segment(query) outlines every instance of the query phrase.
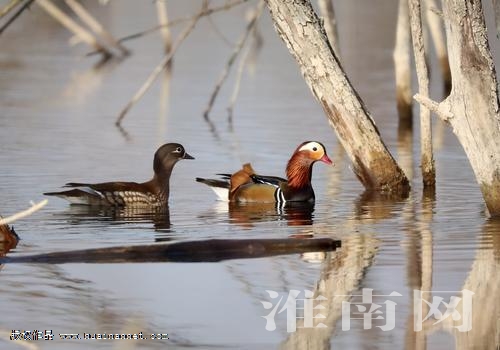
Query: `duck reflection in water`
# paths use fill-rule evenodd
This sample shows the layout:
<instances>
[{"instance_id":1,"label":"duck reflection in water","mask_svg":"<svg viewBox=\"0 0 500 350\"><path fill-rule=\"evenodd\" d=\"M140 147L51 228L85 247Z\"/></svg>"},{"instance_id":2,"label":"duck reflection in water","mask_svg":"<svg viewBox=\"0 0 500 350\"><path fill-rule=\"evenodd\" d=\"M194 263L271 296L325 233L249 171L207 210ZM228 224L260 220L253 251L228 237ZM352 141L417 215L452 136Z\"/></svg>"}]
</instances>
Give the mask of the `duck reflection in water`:
<instances>
[{"instance_id":1,"label":"duck reflection in water","mask_svg":"<svg viewBox=\"0 0 500 350\"><path fill-rule=\"evenodd\" d=\"M76 205L72 205L66 212L59 214L67 217L70 224L77 225L91 221L121 224L154 223L153 224L155 231L170 232L171 225L168 207L152 208L122 207L124 208L86 206Z\"/></svg>"},{"instance_id":2,"label":"duck reflection in water","mask_svg":"<svg viewBox=\"0 0 500 350\"><path fill-rule=\"evenodd\" d=\"M229 223L236 224L244 228L252 228L256 222L277 221L286 221L288 226L305 226L312 225L313 221L314 203L307 202L297 203L288 203L285 205L280 205L277 203L244 203L230 202L228 207Z\"/></svg>"}]
</instances>

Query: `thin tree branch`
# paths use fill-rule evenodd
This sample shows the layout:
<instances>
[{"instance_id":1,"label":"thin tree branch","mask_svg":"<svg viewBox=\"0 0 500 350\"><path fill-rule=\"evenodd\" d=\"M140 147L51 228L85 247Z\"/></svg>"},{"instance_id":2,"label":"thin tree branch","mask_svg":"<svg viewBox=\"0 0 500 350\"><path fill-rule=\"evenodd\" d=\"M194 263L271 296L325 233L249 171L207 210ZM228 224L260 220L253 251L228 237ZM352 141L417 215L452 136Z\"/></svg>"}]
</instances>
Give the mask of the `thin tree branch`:
<instances>
[{"instance_id":1,"label":"thin tree branch","mask_svg":"<svg viewBox=\"0 0 500 350\"><path fill-rule=\"evenodd\" d=\"M400 123L411 125L413 117L412 108L411 67L411 35L409 19L409 7L408 0L399 0L398 16L397 20L395 45L393 53L394 66L395 70L396 96L397 107Z\"/></svg>"},{"instance_id":2,"label":"thin tree branch","mask_svg":"<svg viewBox=\"0 0 500 350\"><path fill-rule=\"evenodd\" d=\"M25 210L5 218L0 218L0 225L4 225L9 224L24 217L28 216L44 207L48 202L48 201L49 200L45 199L38 203L31 203L32 205L31 207Z\"/></svg>"},{"instance_id":3,"label":"thin tree branch","mask_svg":"<svg viewBox=\"0 0 500 350\"><path fill-rule=\"evenodd\" d=\"M157 13L158 21L160 27L161 35L163 39L164 47L164 51L166 55L171 51L172 47L172 39L170 30L168 24L168 16L166 0L156 0Z\"/></svg>"},{"instance_id":4,"label":"thin tree branch","mask_svg":"<svg viewBox=\"0 0 500 350\"><path fill-rule=\"evenodd\" d=\"M55 19L72 32L81 40L98 51L103 53L107 57L112 57L113 55L108 49L101 45L93 35L77 23L62 11L55 5L49 0L37 0L37 4L40 6Z\"/></svg>"},{"instance_id":5,"label":"thin tree branch","mask_svg":"<svg viewBox=\"0 0 500 350\"><path fill-rule=\"evenodd\" d=\"M129 55L129 50L119 43L99 22L76 0L65 0L66 3L81 20L95 33L101 37L101 38L120 52L125 56Z\"/></svg>"},{"instance_id":6,"label":"thin tree branch","mask_svg":"<svg viewBox=\"0 0 500 350\"><path fill-rule=\"evenodd\" d=\"M231 9L232 8L248 1L249 0L234 0L236 1L229 2L224 5L212 8L208 8L201 13L194 16L185 17L172 20L167 23L162 25L158 25L148 29L135 33L126 36L119 39L118 42L122 43L122 42L130 40L139 38L146 35L157 31L165 27L169 27L193 20L193 18L199 16L201 17L208 16L214 13Z\"/></svg>"},{"instance_id":7,"label":"thin tree branch","mask_svg":"<svg viewBox=\"0 0 500 350\"><path fill-rule=\"evenodd\" d=\"M251 48L247 47L243 54L238 67L233 92L231 96L229 104L227 108L228 114L228 124L232 130L233 124L233 110L239 93L242 77L249 53Z\"/></svg>"},{"instance_id":8,"label":"thin tree branch","mask_svg":"<svg viewBox=\"0 0 500 350\"><path fill-rule=\"evenodd\" d=\"M428 68L426 63L425 50L423 35L421 9L421 0L409 0L410 20L413 43L413 49L420 95L425 96L429 96L429 85ZM429 109L423 105L420 107L421 149L421 167L424 187L435 187L435 171L432 147L432 126Z\"/></svg>"},{"instance_id":9,"label":"thin tree branch","mask_svg":"<svg viewBox=\"0 0 500 350\"><path fill-rule=\"evenodd\" d=\"M23 0L10 0L10 2L3 7L0 11L0 19L2 18L17 6Z\"/></svg>"},{"instance_id":10,"label":"thin tree branch","mask_svg":"<svg viewBox=\"0 0 500 350\"><path fill-rule=\"evenodd\" d=\"M256 24L257 20L261 14L265 4L263 0L260 0L258 5L254 14L248 23L246 27L245 31L235 46L228 60L224 69L219 77L219 78L210 97L208 104L204 111L203 115L206 121L209 119L209 114L212 108L216 98L223 84L227 78L229 74L230 70L236 59L238 55L241 51L246 41Z\"/></svg>"},{"instance_id":11,"label":"thin tree branch","mask_svg":"<svg viewBox=\"0 0 500 350\"><path fill-rule=\"evenodd\" d=\"M234 45L221 31L216 24L213 19L212 16L207 16L207 21L210 25L213 30L221 40L223 42L229 47L231 47Z\"/></svg>"},{"instance_id":12,"label":"thin tree branch","mask_svg":"<svg viewBox=\"0 0 500 350\"><path fill-rule=\"evenodd\" d=\"M203 10L202 10L192 19L191 23L187 25L186 29L181 33L175 43L173 44L172 49L169 54L165 55L164 59L158 64L144 83L132 98L123 109L120 113L115 123L116 126L120 126L123 119L130 109L139 101L159 75L168 65L170 61L181 44L193 30L196 24L202 16ZM206 7L206 2L204 2L203 6Z\"/></svg>"},{"instance_id":13,"label":"thin tree branch","mask_svg":"<svg viewBox=\"0 0 500 350\"><path fill-rule=\"evenodd\" d=\"M454 115L451 111L446 100L440 103L433 100L426 96L416 93L413 98L422 105L429 109L432 112L436 114L439 118L445 122L449 123L452 118L453 120Z\"/></svg>"},{"instance_id":14,"label":"thin tree branch","mask_svg":"<svg viewBox=\"0 0 500 350\"><path fill-rule=\"evenodd\" d=\"M9 18L5 24L0 28L0 36L4 31L28 8L35 0L27 0L14 14L11 18ZM2 13L2 18L7 12L11 11L9 9L6 13Z\"/></svg>"},{"instance_id":15,"label":"thin tree branch","mask_svg":"<svg viewBox=\"0 0 500 350\"><path fill-rule=\"evenodd\" d=\"M239 94L241 82L245 66L250 65L251 68L251 63L255 64L256 57L262 46L262 36L259 34L257 25L254 26L252 31L253 41L251 45L248 45L246 49L242 55L237 71L236 79L230 101L227 108L228 114L228 121L231 131L233 127L233 112L236 101Z\"/></svg>"}]
</instances>

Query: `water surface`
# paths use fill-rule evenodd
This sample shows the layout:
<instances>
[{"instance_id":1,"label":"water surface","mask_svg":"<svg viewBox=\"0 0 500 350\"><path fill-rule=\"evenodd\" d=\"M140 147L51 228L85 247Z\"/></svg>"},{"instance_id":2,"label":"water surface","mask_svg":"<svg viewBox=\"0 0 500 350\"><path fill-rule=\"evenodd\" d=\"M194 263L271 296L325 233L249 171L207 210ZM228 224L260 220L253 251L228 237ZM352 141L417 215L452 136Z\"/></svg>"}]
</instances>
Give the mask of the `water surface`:
<instances>
[{"instance_id":1,"label":"water surface","mask_svg":"<svg viewBox=\"0 0 500 350\"><path fill-rule=\"evenodd\" d=\"M176 55L171 80L158 82L123 120L128 139L114 127L114 118L162 57L161 38L156 34L128 43L134 54L123 62L96 66L97 58L83 58L87 48L68 46L70 35L35 6L2 36L0 58L0 141L2 215L10 215L69 181L97 182L115 180L145 181L152 175L152 156L157 147L166 141L181 142L197 160L178 162L172 178L169 219L127 211L117 213L73 207L61 200L52 198L46 208L14 225L22 240L9 256L93 248L215 238L286 238L295 234L342 239L343 248L334 253L206 263L76 264L58 265L28 264L7 265L0 271L1 349L18 349L18 343L8 340L11 330L53 330L57 340L35 342L41 349L94 348L122 348L121 341L60 340L58 333L169 333L169 340L125 342L133 348L246 348L325 349L413 349L427 343L427 349L491 349L498 339L500 222L489 218L467 159L450 129L435 121L436 196L422 196L418 163L418 120L415 120L415 135L398 132L393 87L392 50L397 2L377 0L365 7L350 1L337 1L343 66L370 110L387 145L412 180L413 191L408 199L393 199L364 193L320 108L313 99L294 62L272 28L266 12L259 25L265 42L253 72L245 72L231 130L228 124L226 108L234 82L234 74L223 88L211 116L216 133L203 121L202 114L216 80L232 50L205 20L201 22ZM258 171L282 176L289 156L298 144L311 138L324 143L337 166L315 165L313 179L317 199L314 211L301 216L283 215L271 208L231 210L208 189L193 179L235 170L244 162L251 162ZM413 289L440 291L473 290L473 330L466 335L456 331L448 321L419 333L413 332ZM326 297L326 329L302 329L288 334L285 311L276 317L276 331L266 331L262 301L271 301L267 289L286 297L291 290L311 290ZM364 331L362 321L352 319L350 331L342 331L341 302L365 288L383 295L398 291L394 330L385 332L376 327ZM119 37L149 27L156 21L154 5L122 0L103 8L89 1L85 4ZM242 19L250 4L213 18L229 41L236 42L244 26ZM176 18L196 11L198 2L169 2L170 17ZM433 94L440 99L439 68L433 65ZM374 297L374 302L384 303L384 297Z\"/></svg>"}]
</instances>

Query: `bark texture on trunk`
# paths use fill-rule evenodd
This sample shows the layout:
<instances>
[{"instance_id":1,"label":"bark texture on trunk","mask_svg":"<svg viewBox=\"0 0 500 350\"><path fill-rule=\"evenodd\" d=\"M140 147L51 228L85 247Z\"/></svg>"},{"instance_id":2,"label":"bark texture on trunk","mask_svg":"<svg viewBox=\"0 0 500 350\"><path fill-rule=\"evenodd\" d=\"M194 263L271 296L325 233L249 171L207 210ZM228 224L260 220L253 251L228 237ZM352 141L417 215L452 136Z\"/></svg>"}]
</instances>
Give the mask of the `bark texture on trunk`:
<instances>
[{"instance_id":1,"label":"bark texture on trunk","mask_svg":"<svg viewBox=\"0 0 500 350\"><path fill-rule=\"evenodd\" d=\"M365 188L403 193L407 193L409 189L409 183L405 175L385 146L371 117L363 103L346 76L329 43L323 27L309 0L266 0L276 29L278 33L298 63L305 80L313 94L322 106L331 125L335 130L339 139L353 163L353 169Z\"/></svg>"},{"instance_id":2,"label":"bark texture on trunk","mask_svg":"<svg viewBox=\"0 0 500 350\"><path fill-rule=\"evenodd\" d=\"M480 187L487 206L491 215L500 215L500 120L498 92L495 68L488 42L484 16L480 0L448 0L443 2L443 7L448 49L452 76L452 88L451 93L442 103L437 103L421 95L417 95L416 99L425 105L450 124L453 130L463 147L472 167Z\"/></svg>"},{"instance_id":3,"label":"bark texture on trunk","mask_svg":"<svg viewBox=\"0 0 500 350\"><path fill-rule=\"evenodd\" d=\"M413 49L420 95L425 96L429 95L429 76L426 60L421 15L421 7L420 0L409 0L410 18L411 29L413 41ZM420 130L421 140L420 144L421 154L421 169L424 188L433 188L435 185L435 171L432 147L432 127L429 109L421 104L420 109Z\"/></svg>"}]
</instances>

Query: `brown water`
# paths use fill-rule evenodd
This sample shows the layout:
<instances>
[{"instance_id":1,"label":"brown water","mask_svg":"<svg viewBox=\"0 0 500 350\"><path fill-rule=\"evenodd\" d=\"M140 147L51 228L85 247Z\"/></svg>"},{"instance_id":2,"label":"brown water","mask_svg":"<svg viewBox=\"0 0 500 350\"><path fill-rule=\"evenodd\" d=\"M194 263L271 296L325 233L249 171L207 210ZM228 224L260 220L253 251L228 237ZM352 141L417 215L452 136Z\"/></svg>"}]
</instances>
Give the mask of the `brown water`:
<instances>
[{"instance_id":1,"label":"brown water","mask_svg":"<svg viewBox=\"0 0 500 350\"><path fill-rule=\"evenodd\" d=\"M350 1L336 1L341 41L342 61L352 81L372 113L388 147L412 179L413 191L407 200L393 200L364 194L317 103L313 100L292 58L275 34L266 12L260 26L265 42L253 74L245 73L234 117L234 131L229 131L225 109L234 85L234 74L223 88L211 117L218 131L214 134L201 117L211 90L231 50L206 21L201 21L175 57L172 80L157 83L123 121L129 140L112 125L118 113L162 57L160 37L155 34L126 44L135 54L121 63L95 67L96 58L81 58L87 48L68 46L69 34L35 6L0 38L0 139L2 143L0 189L3 215L12 214L68 181L146 180L151 176L153 151L166 141L181 142L197 160L179 162L171 179L170 222L136 214L101 212L69 207L65 201L52 198L46 208L14 225L23 241L8 256L89 248L211 238L285 238L299 233L341 239L343 247L337 253L204 263L78 264L56 265L32 264L5 265L0 273L0 349L19 349L20 343L9 340L11 330L53 330L56 340L34 342L40 349L135 348L168 348L403 349L492 349L499 341L500 265L500 221L489 219L468 161L450 129L435 121L435 155L438 178L435 198L422 196L418 163L418 127L415 136L398 132L393 87L392 49L397 1L371 1L369 7ZM194 182L194 177L235 170L241 163L249 161L261 172L282 175L286 161L298 143L311 139L323 141L337 166L315 165L313 180L317 199L313 213L303 221L267 209L231 211L207 188ZM413 289L432 290L448 302L449 296L437 291L473 290L472 331L463 334L452 328L451 318L421 332L413 332ZM288 334L285 311L276 316L276 331L266 331L262 301L272 301L265 290L273 290L286 297L291 289L315 291L329 299L323 302L326 328L304 328ZM351 320L351 330L342 331L341 303L364 288L371 288L377 296L398 292L401 296L388 298L396 302L394 330L364 329L362 320ZM156 21L153 3L120 0L102 8L90 1L86 5L119 37L151 26ZM170 340L61 340L58 333L138 333L168 333ZM224 35L234 43L241 33L246 6L214 17ZM194 12L199 2L169 2L172 19ZM433 65L435 98L440 98L439 69ZM387 297L374 297L381 306Z\"/></svg>"}]
</instances>

